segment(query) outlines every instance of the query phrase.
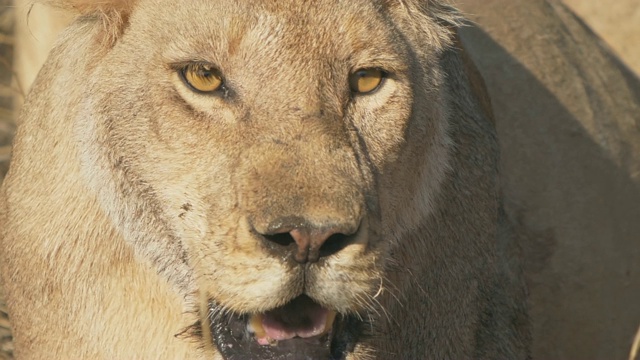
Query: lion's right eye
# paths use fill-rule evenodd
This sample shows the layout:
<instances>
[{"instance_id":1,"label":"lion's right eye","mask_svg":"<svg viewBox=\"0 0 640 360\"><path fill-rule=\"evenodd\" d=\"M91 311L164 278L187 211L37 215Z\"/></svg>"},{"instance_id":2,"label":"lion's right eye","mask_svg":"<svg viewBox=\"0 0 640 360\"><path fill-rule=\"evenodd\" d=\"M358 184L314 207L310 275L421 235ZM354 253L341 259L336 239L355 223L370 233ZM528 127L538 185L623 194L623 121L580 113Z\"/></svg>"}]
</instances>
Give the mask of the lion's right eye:
<instances>
[{"instance_id":1,"label":"lion's right eye","mask_svg":"<svg viewBox=\"0 0 640 360\"><path fill-rule=\"evenodd\" d=\"M366 69L361 69L355 72L350 75L349 80L350 87L352 92L356 94L366 94L371 93L378 89L382 83L386 75L382 70L374 68L364 68Z\"/></svg>"},{"instance_id":2,"label":"lion's right eye","mask_svg":"<svg viewBox=\"0 0 640 360\"><path fill-rule=\"evenodd\" d=\"M204 93L212 93L221 89L223 82L220 72L211 65L199 63L192 63L184 67L181 71L182 78L190 87L196 91Z\"/></svg>"}]
</instances>

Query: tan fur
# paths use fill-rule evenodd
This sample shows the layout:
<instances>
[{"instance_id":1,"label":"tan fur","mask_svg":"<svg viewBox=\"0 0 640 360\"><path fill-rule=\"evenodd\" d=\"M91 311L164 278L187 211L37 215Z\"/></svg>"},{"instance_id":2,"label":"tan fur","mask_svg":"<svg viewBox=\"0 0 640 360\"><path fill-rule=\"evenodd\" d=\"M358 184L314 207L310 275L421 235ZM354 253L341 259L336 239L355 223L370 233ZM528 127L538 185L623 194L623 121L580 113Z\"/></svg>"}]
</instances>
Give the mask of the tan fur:
<instances>
[{"instance_id":1,"label":"tan fur","mask_svg":"<svg viewBox=\"0 0 640 360\"><path fill-rule=\"evenodd\" d=\"M640 50L637 45L640 32L640 8L636 0L620 0L613 3L606 3L599 1L565 0L564 2L569 7L587 23L613 50L622 60L634 70L636 74L640 74Z\"/></svg>"},{"instance_id":2,"label":"tan fur","mask_svg":"<svg viewBox=\"0 0 640 360\"><path fill-rule=\"evenodd\" d=\"M540 0L467 0L459 4L477 21L477 27L463 28L463 43L487 81L495 109L496 119L502 147L501 179L508 201L507 212L518 235L518 242L524 246L532 300L532 318L534 325L533 357L538 359L623 358L628 356L630 343L640 318L640 293L634 284L639 283L637 235L640 231L640 197L638 193L638 155L639 133L633 122L640 110L640 101L633 91L639 82L632 75L621 70L616 58L610 56L599 40L554 1ZM615 31L601 33L613 47L629 55L621 45L634 44L633 30L639 22L628 21L637 13L634 0L611 3L579 0L577 10L603 7L585 19L599 31L603 18L615 25ZM56 32L45 20L61 21L60 12L52 11L47 19L39 14L45 6L35 6L28 29L20 26L17 44L19 54L27 53L16 61L19 66L35 73L39 67L24 62L36 58L25 50L25 44L47 45L47 38L41 35ZM625 59L631 64L636 60L632 56ZM26 19L26 15L20 15L18 21ZM616 16L602 18L611 12Z\"/></svg>"},{"instance_id":3,"label":"tan fur","mask_svg":"<svg viewBox=\"0 0 640 360\"><path fill-rule=\"evenodd\" d=\"M456 10L437 1L206 1L139 0L135 1L56 1L57 6L79 10L80 16L63 34L34 85L21 117L12 166L2 188L2 275L14 328L16 354L23 358L219 358L209 334L209 301L213 300L229 312L258 313L280 306L304 292L316 301L345 315L354 313L366 320L367 329L347 358L526 358L528 338L525 292L518 265L503 214L497 180L498 147L485 91L471 63L453 47L456 27L462 21ZM301 215L315 225L345 219L361 224L357 238L339 253L304 267L268 252L253 232L266 233L274 219ZM187 60L216 63L228 81L229 93L205 97L186 88L175 70ZM380 67L391 75L375 94L352 97L348 94L348 72L363 67Z\"/></svg>"}]
</instances>

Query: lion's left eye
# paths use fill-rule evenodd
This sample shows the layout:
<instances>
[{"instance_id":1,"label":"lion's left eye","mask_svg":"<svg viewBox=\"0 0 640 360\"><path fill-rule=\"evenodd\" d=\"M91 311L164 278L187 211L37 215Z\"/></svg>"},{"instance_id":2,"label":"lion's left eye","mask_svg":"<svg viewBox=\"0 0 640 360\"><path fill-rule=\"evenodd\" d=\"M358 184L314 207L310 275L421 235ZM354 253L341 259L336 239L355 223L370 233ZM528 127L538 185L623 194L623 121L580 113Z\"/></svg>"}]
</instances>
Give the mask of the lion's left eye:
<instances>
[{"instance_id":1,"label":"lion's left eye","mask_svg":"<svg viewBox=\"0 0 640 360\"><path fill-rule=\"evenodd\" d=\"M219 71L211 65L207 64L193 63L185 66L180 73L185 82L193 89L199 92L210 93L220 90L223 85L223 80Z\"/></svg>"},{"instance_id":2,"label":"lion's left eye","mask_svg":"<svg viewBox=\"0 0 640 360\"><path fill-rule=\"evenodd\" d=\"M382 83L386 75L385 72L379 69L370 68L368 69L361 69L356 71L349 76L349 80L350 86L352 92L358 94L366 94L371 93L378 89Z\"/></svg>"}]
</instances>

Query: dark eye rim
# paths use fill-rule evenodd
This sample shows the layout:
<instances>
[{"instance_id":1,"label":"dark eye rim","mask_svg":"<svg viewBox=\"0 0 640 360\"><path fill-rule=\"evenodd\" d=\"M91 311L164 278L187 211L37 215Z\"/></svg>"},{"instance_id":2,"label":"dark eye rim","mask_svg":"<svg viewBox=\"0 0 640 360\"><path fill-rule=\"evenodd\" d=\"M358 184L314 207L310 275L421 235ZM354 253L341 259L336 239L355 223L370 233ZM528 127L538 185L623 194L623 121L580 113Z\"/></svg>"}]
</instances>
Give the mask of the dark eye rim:
<instances>
[{"instance_id":1,"label":"dark eye rim","mask_svg":"<svg viewBox=\"0 0 640 360\"><path fill-rule=\"evenodd\" d=\"M217 96L221 94L227 94L226 82L224 77L218 67L210 63L206 62L200 62L196 61L196 62L183 63L179 65L175 66L175 68L181 80L186 87L193 92L197 94L205 95L210 96ZM186 72L190 66L206 66L210 67L212 72L215 72L217 76L219 76L221 80L221 84L216 90L210 91L203 91L196 88L187 80L186 76Z\"/></svg>"},{"instance_id":2,"label":"dark eye rim","mask_svg":"<svg viewBox=\"0 0 640 360\"><path fill-rule=\"evenodd\" d=\"M352 96L365 96L374 94L378 92L383 86L387 80L390 76L390 72L381 68L377 67L361 67L349 73L349 86ZM351 87L351 81L350 77L358 72L363 71L373 70L381 72L381 79L379 84L375 88L370 91L366 92L362 92L354 91Z\"/></svg>"}]
</instances>

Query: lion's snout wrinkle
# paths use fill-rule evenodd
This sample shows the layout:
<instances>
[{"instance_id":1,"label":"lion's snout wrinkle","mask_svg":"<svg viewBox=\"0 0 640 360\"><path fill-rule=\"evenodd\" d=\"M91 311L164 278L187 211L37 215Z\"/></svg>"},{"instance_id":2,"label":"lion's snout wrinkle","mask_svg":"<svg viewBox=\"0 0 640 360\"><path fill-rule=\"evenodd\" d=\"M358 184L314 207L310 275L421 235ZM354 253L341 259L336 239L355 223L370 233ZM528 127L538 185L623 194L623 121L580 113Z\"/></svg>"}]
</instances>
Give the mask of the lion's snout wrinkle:
<instances>
[{"instance_id":1,"label":"lion's snout wrinkle","mask_svg":"<svg viewBox=\"0 0 640 360\"><path fill-rule=\"evenodd\" d=\"M292 254L294 260L301 264L317 262L320 258L333 255L343 249L351 243L359 231L360 221L354 217L338 220L333 220L317 222L312 222L301 217L290 217L278 218L270 223L265 233L260 234L267 243L279 253L286 255Z\"/></svg>"},{"instance_id":2,"label":"lion's snout wrinkle","mask_svg":"<svg viewBox=\"0 0 640 360\"><path fill-rule=\"evenodd\" d=\"M236 177L242 181L237 186L240 190L240 202L255 235L262 239L262 243L272 255L281 258L291 258L301 264L317 262L321 258L333 255L352 243L357 235L359 244L368 239L365 232L361 232L360 225L369 210L365 203L365 195L371 186L364 178L358 166L354 148L347 139L331 136L331 131L297 127L285 136L281 134L276 137L288 140L275 147L269 142L255 144L244 151L243 158L251 159L238 168ZM302 146L301 139L305 139L306 146Z\"/></svg>"}]
</instances>

